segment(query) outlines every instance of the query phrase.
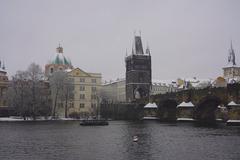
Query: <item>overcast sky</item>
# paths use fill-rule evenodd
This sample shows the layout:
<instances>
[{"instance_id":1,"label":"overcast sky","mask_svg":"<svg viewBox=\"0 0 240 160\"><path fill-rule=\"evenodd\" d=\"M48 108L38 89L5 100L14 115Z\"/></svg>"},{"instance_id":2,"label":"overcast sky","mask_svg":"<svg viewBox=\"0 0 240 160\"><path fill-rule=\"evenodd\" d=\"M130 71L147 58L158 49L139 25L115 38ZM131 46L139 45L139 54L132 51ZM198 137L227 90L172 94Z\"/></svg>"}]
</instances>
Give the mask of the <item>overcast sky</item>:
<instances>
[{"instance_id":1,"label":"overcast sky","mask_svg":"<svg viewBox=\"0 0 240 160\"><path fill-rule=\"evenodd\" d=\"M4 59L9 76L13 75L18 70L25 70L32 61L39 64L43 67L51 58L55 53L56 48L60 42L64 49L64 55L70 58L74 66L82 69L87 72L97 72L102 73L103 79L115 79L119 77L125 77L125 62L126 48L130 55L131 47L133 42L134 30L141 30L142 40L145 49L148 42L151 51L152 59L152 77L155 79L175 79L179 77L215 78L222 74L222 67L227 64L227 57L231 39L232 39L236 55L236 63L240 64L240 0L177 0L173 1L167 0L87 0L85 1L78 0L0 0L0 59Z\"/></svg>"}]
</instances>

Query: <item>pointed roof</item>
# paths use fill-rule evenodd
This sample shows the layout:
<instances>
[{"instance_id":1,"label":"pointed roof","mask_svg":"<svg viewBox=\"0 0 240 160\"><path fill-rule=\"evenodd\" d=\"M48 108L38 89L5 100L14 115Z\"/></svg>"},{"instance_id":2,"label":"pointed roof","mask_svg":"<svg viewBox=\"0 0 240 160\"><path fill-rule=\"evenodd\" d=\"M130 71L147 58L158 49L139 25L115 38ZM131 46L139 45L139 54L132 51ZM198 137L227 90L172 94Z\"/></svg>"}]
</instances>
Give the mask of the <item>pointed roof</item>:
<instances>
[{"instance_id":1,"label":"pointed roof","mask_svg":"<svg viewBox=\"0 0 240 160\"><path fill-rule=\"evenodd\" d=\"M135 35L133 44L132 53L135 54L140 55L144 55L142 43L141 38L141 36L137 36Z\"/></svg>"},{"instance_id":2,"label":"pointed roof","mask_svg":"<svg viewBox=\"0 0 240 160\"><path fill-rule=\"evenodd\" d=\"M147 44L146 53L147 55L151 55L150 52L149 46Z\"/></svg>"},{"instance_id":3,"label":"pointed roof","mask_svg":"<svg viewBox=\"0 0 240 160\"><path fill-rule=\"evenodd\" d=\"M145 105L144 108L150 108L157 109L158 108L156 104L157 103L149 103Z\"/></svg>"},{"instance_id":4,"label":"pointed roof","mask_svg":"<svg viewBox=\"0 0 240 160\"><path fill-rule=\"evenodd\" d=\"M177 106L177 108L182 107L194 107L193 103L191 101L187 103L183 101L182 103Z\"/></svg>"},{"instance_id":5,"label":"pointed roof","mask_svg":"<svg viewBox=\"0 0 240 160\"><path fill-rule=\"evenodd\" d=\"M231 45L229 51L228 62L228 66L235 66L236 65L235 58L235 53L233 47L232 42L231 40Z\"/></svg>"},{"instance_id":6,"label":"pointed roof","mask_svg":"<svg viewBox=\"0 0 240 160\"><path fill-rule=\"evenodd\" d=\"M68 70L68 73L73 76L77 76L86 77L90 77L92 76L88 73L79 68L74 68L76 69Z\"/></svg>"},{"instance_id":7,"label":"pointed roof","mask_svg":"<svg viewBox=\"0 0 240 160\"><path fill-rule=\"evenodd\" d=\"M234 102L235 101L230 101L232 102L228 103L228 106L237 106L239 105Z\"/></svg>"}]
</instances>

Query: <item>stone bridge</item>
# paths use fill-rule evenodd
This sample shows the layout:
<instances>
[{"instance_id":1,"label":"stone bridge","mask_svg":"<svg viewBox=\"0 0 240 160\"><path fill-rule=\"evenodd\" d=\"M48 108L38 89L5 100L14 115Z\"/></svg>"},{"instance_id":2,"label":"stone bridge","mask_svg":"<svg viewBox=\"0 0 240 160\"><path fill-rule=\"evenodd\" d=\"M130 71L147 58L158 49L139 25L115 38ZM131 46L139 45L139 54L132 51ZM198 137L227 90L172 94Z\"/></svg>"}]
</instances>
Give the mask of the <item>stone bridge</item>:
<instances>
[{"instance_id":1,"label":"stone bridge","mask_svg":"<svg viewBox=\"0 0 240 160\"><path fill-rule=\"evenodd\" d=\"M193 116L192 118L201 122L212 122L216 120L216 112L218 108L218 106L227 106L227 104L231 101L235 101L238 105L240 102L240 84L231 84L224 88L209 88L201 89L195 90L197 89L184 90L179 92L163 94L161 95L157 95L150 97L150 101L155 102L158 106L158 115L160 119L169 121L174 120L176 120L177 112L177 105L184 101L186 102L190 102L191 101L194 105L195 106L193 110ZM234 116L234 119L240 119L240 110L239 108L236 114L236 112L232 113L227 112L227 117L231 119L231 116Z\"/></svg>"}]
</instances>

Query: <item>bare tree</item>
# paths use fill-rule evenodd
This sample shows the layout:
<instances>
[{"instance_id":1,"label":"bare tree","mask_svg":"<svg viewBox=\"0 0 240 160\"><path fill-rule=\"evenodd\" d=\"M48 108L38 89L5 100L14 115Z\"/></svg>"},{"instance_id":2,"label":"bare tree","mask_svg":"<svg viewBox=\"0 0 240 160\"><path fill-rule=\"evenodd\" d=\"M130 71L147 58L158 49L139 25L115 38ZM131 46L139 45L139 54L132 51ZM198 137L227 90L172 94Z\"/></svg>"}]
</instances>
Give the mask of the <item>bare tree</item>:
<instances>
[{"instance_id":1,"label":"bare tree","mask_svg":"<svg viewBox=\"0 0 240 160\"><path fill-rule=\"evenodd\" d=\"M9 100L9 104L15 108L17 112L17 114L21 116L25 119L27 118L25 117L31 117L35 120L37 116L42 115L46 116L48 114L50 106L49 99L49 94L47 85L43 80L43 73L39 65L32 63L28 68L26 71L19 71L13 76L8 93Z\"/></svg>"},{"instance_id":2,"label":"bare tree","mask_svg":"<svg viewBox=\"0 0 240 160\"><path fill-rule=\"evenodd\" d=\"M8 100L8 104L13 107L15 108L16 113L24 118L24 121L28 115L29 116L28 110L27 99L29 95L27 88L26 73L27 72L21 71L17 71L17 72L12 78L12 82L11 80L10 86L7 93Z\"/></svg>"},{"instance_id":3,"label":"bare tree","mask_svg":"<svg viewBox=\"0 0 240 160\"><path fill-rule=\"evenodd\" d=\"M68 78L68 76L66 72L62 71L57 71L59 72L54 72L50 77L50 84L53 101L52 114L52 118L56 118L56 113L59 108L59 104L63 105L64 102L64 114L67 119L68 111L68 104L70 99L73 98L73 86L71 82Z\"/></svg>"}]
</instances>

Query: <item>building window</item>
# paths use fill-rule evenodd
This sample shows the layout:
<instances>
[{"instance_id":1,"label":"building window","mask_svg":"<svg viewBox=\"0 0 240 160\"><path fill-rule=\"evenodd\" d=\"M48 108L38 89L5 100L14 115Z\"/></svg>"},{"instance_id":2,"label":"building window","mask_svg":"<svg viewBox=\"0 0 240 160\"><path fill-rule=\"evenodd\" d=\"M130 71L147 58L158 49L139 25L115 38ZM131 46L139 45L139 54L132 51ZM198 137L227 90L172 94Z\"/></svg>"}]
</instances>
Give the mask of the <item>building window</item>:
<instances>
[{"instance_id":1,"label":"building window","mask_svg":"<svg viewBox=\"0 0 240 160\"><path fill-rule=\"evenodd\" d=\"M80 91L85 91L85 86L80 86Z\"/></svg>"},{"instance_id":2,"label":"building window","mask_svg":"<svg viewBox=\"0 0 240 160\"><path fill-rule=\"evenodd\" d=\"M80 103L80 106L78 107L83 108L85 107L84 103Z\"/></svg>"},{"instance_id":3,"label":"building window","mask_svg":"<svg viewBox=\"0 0 240 160\"><path fill-rule=\"evenodd\" d=\"M80 99L85 99L85 94L80 94Z\"/></svg>"},{"instance_id":4,"label":"building window","mask_svg":"<svg viewBox=\"0 0 240 160\"><path fill-rule=\"evenodd\" d=\"M96 79L91 79L92 84L93 83L96 83Z\"/></svg>"},{"instance_id":5,"label":"building window","mask_svg":"<svg viewBox=\"0 0 240 160\"><path fill-rule=\"evenodd\" d=\"M85 82L85 78L80 78L80 82Z\"/></svg>"},{"instance_id":6,"label":"building window","mask_svg":"<svg viewBox=\"0 0 240 160\"><path fill-rule=\"evenodd\" d=\"M92 87L92 92L95 92L96 91L96 87Z\"/></svg>"},{"instance_id":7,"label":"building window","mask_svg":"<svg viewBox=\"0 0 240 160\"><path fill-rule=\"evenodd\" d=\"M91 106L91 108L96 108L96 104L94 103L92 103Z\"/></svg>"},{"instance_id":8,"label":"building window","mask_svg":"<svg viewBox=\"0 0 240 160\"><path fill-rule=\"evenodd\" d=\"M95 95L91 95L91 99L94 100L98 97Z\"/></svg>"},{"instance_id":9,"label":"building window","mask_svg":"<svg viewBox=\"0 0 240 160\"><path fill-rule=\"evenodd\" d=\"M74 83L74 78L69 78L69 82L71 83Z\"/></svg>"}]
</instances>

